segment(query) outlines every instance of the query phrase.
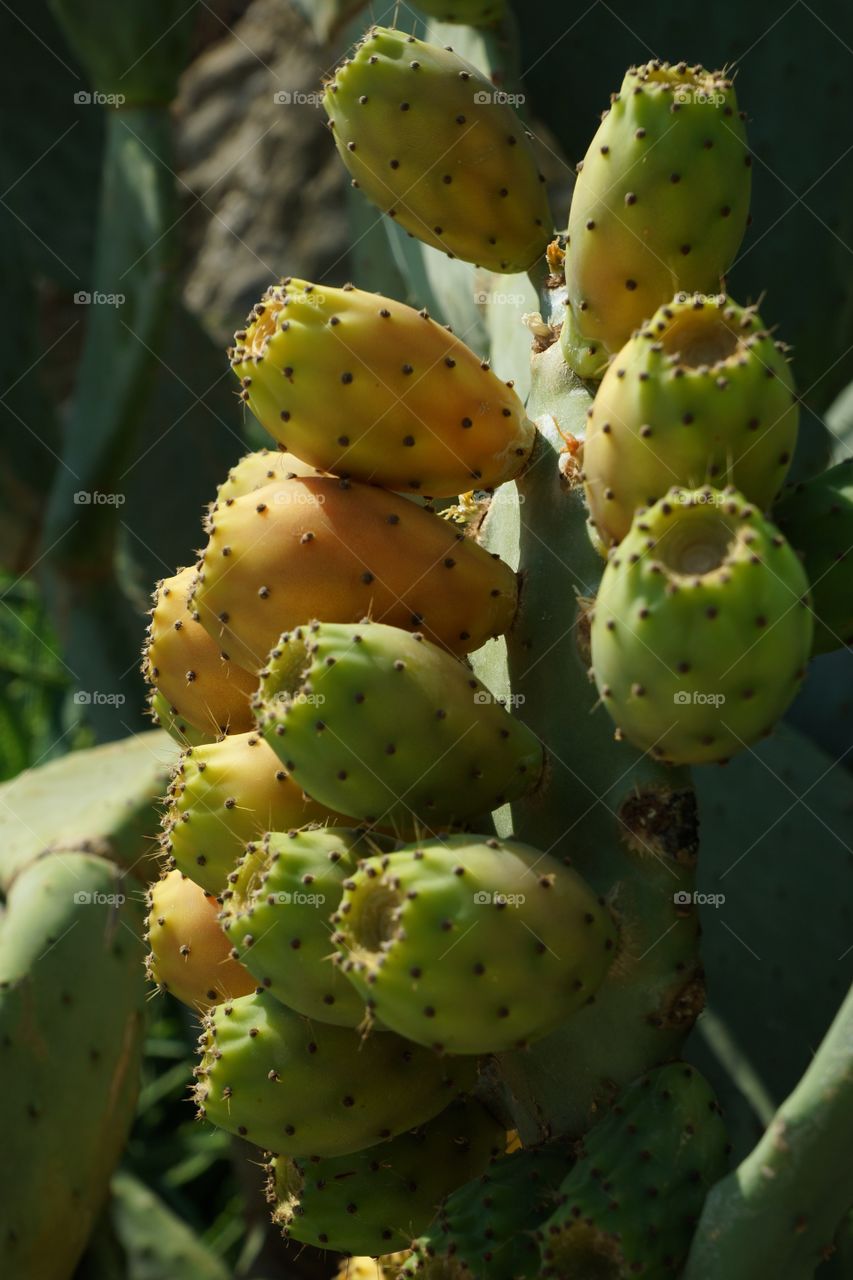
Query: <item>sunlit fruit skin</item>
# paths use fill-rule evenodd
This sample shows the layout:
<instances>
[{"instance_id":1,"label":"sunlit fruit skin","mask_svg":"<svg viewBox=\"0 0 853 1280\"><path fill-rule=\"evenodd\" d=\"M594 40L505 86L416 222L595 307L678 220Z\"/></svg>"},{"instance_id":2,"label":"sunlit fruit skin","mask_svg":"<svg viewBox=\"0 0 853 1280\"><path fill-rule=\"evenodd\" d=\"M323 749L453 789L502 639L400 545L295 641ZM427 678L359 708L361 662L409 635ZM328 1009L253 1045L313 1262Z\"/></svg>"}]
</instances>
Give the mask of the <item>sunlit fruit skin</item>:
<instances>
[{"instance_id":1,"label":"sunlit fruit skin","mask_svg":"<svg viewBox=\"0 0 853 1280\"><path fill-rule=\"evenodd\" d=\"M770 731L800 688L811 647L813 626L808 582L800 560L780 532L736 491L674 490L648 510L637 514L629 534L610 554L595 603L591 631L592 669L601 700L625 738L662 761L677 764L695 764L726 760Z\"/></svg>"}]
</instances>

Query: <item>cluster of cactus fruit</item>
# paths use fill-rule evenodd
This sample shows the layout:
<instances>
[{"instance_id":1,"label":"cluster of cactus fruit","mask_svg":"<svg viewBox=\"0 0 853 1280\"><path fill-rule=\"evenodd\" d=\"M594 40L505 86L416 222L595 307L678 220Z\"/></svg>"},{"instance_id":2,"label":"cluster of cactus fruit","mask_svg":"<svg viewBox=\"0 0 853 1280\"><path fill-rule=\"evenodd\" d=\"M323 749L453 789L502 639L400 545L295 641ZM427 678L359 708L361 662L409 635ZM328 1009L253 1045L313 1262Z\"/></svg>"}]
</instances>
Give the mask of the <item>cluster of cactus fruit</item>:
<instances>
[{"instance_id":1,"label":"cluster of cactus fruit","mask_svg":"<svg viewBox=\"0 0 853 1280\"><path fill-rule=\"evenodd\" d=\"M149 891L150 977L204 1016L195 1094L200 1116L268 1152L272 1217L292 1239L353 1255L407 1252L387 1265L407 1277L666 1277L681 1272L708 1189L726 1173L727 1135L710 1088L678 1053L702 1002L695 920L680 923L645 853L691 874L691 790L677 766L724 761L769 731L795 695L810 656L849 641L853 485L840 467L781 497L797 434L797 403L785 350L756 313L720 291L747 224L750 171L744 124L729 79L685 64L631 68L579 170L566 236L557 234L530 140L518 116L471 62L397 30L373 28L328 83L324 102L341 158L364 195L420 242L493 273L530 272L543 286L530 401L427 312L358 288L282 279L255 306L229 355L245 403L278 444L239 461L209 506L200 560L157 586L145 659L153 714L185 747L165 801L163 879ZM520 689L542 663L549 688L575 682L578 722L560 730L581 737L588 709L612 718L580 813L558 780L570 769L541 699L505 696L497 652ZM562 1120L519 1088L539 1044L566 1045ZM583 679L554 663L540 633L574 612ZM561 519L574 532L577 564L532 565L525 543L545 543ZM421 6L446 22L500 23L502 4L453 0ZM599 797L621 787L624 797L606 830L585 821ZM595 599L576 600L576 584L600 551L603 570ZM647 1028L626 1054L625 1000Z\"/></svg>"}]
</instances>

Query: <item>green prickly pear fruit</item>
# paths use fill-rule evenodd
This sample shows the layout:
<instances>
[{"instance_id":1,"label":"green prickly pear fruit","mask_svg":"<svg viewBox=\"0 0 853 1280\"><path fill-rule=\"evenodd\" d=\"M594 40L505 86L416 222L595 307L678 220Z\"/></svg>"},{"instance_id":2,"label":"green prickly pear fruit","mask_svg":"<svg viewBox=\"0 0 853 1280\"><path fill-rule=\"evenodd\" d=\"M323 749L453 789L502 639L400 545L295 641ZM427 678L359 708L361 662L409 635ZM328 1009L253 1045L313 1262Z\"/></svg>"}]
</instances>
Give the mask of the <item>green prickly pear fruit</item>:
<instances>
[{"instance_id":1,"label":"green prickly pear fruit","mask_svg":"<svg viewBox=\"0 0 853 1280\"><path fill-rule=\"evenodd\" d=\"M848 458L809 481L799 484L786 494L774 510L774 517L796 552L801 555L811 587L815 626L812 653L819 654L853 644L853 470L853 459Z\"/></svg>"},{"instance_id":2,"label":"green prickly pear fruit","mask_svg":"<svg viewBox=\"0 0 853 1280\"><path fill-rule=\"evenodd\" d=\"M616 932L609 912L581 877L552 857L520 843L460 835L423 843L386 855L367 858L345 884L336 924L337 961L381 1024L420 1044L450 1053L492 1053L522 1047L546 1034L594 996L613 958Z\"/></svg>"},{"instance_id":3,"label":"green prickly pear fruit","mask_svg":"<svg viewBox=\"0 0 853 1280\"><path fill-rule=\"evenodd\" d=\"M417 7L427 14L441 21L478 27L484 27L494 25L503 19L506 12L506 0L418 0Z\"/></svg>"},{"instance_id":4,"label":"green prickly pear fruit","mask_svg":"<svg viewBox=\"0 0 853 1280\"><path fill-rule=\"evenodd\" d=\"M586 493L595 527L606 544L617 543L628 533L635 511L660 499L674 485L731 484L763 510L768 508L784 482L797 440L798 408L788 362L753 308L741 308L724 295L713 297L681 295L661 308L624 346L605 373L591 409L582 451Z\"/></svg>"},{"instance_id":5,"label":"green prickly pear fruit","mask_svg":"<svg viewBox=\"0 0 853 1280\"><path fill-rule=\"evenodd\" d=\"M230 350L232 367L242 383L242 398L273 438L314 467L398 491L443 497L481 487L494 487L518 474L528 462L536 432L515 392L460 340L425 314L394 300L347 286L337 289L288 278L267 290Z\"/></svg>"},{"instance_id":6,"label":"green prickly pear fruit","mask_svg":"<svg viewBox=\"0 0 853 1280\"><path fill-rule=\"evenodd\" d=\"M313 822L348 821L341 815L309 799L282 766L279 758L255 732L226 737L218 742L187 750L179 761L170 784L161 847L177 868L209 893L219 895L226 887L227 881L248 842L257 840L268 830L297 828Z\"/></svg>"},{"instance_id":7,"label":"green prickly pear fruit","mask_svg":"<svg viewBox=\"0 0 853 1280\"><path fill-rule=\"evenodd\" d=\"M462 1280L466 1277L488 1280L534 1280L539 1275L540 1257L534 1233L553 1211L557 1189L574 1162L572 1143L556 1141L543 1146L519 1150L494 1161L481 1176L456 1189L447 1199L425 1235L415 1242L413 1253L401 1269L401 1277L421 1276L428 1280Z\"/></svg>"},{"instance_id":8,"label":"green prickly pear fruit","mask_svg":"<svg viewBox=\"0 0 853 1280\"><path fill-rule=\"evenodd\" d=\"M148 701L149 714L155 726L163 729L177 742L184 747L202 745L216 740L216 736L205 733L195 728L179 715L176 709L171 707L168 699L158 689L152 689Z\"/></svg>"},{"instance_id":9,"label":"green prickly pear fruit","mask_svg":"<svg viewBox=\"0 0 853 1280\"><path fill-rule=\"evenodd\" d=\"M421 630L430 641L463 655L508 629L517 605L517 577L504 562L488 553L451 522L399 496L371 486L328 477L299 477L275 482L219 508L210 524L210 538L199 565L191 603L210 635L247 669L260 669L281 634L311 617L330 622L355 622L368 615L393 626Z\"/></svg>"},{"instance_id":10,"label":"green prickly pear fruit","mask_svg":"<svg viewBox=\"0 0 853 1280\"><path fill-rule=\"evenodd\" d=\"M231 956L231 949L218 919L219 907L216 899L179 871L174 869L150 887L148 898L149 913L147 925L150 950L146 965L149 977L163 990L168 991L183 1003L194 1009L205 1008L254 991L258 984L248 971Z\"/></svg>"},{"instance_id":11,"label":"green prickly pear fruit","mask_svg":"<svg viewBox=\"0 0 853 1280\"><path fill-rule=\"evenodd\" d=\"M353 1028L365 1020L364 1002L336 966L331 963L330 916L340 903L345 879L354 872L360 859L392 844L389 839L343 828L330 827L310 830L267 833L260 845L250 844L241 862L229 877L229 887L223 894L222 926L237 955L259 984L281 1001L303 1015Z\"/></svg>"},{"instance_id":12,"label":"green prickly pear fruit","mask_svg":"<svg viewBox=\"0 0 853 1280\"><path fill-rule=\"evenodd\" d=\"M584 1136L577 1162L560 1187L559 1206L539 1231L544 1277L602 1277L608 1280L667 1280L681 1271L707 1191L726 1171L728 1148L726 1131L713 1092L695 1069L681 1062L657 1069L625 1089L611 1111Z\"/></svg>"},{"instance_id":13,"label":"green prickly pear fruit","mask_svg":"<svg viewBox=\"0 0 853 1280\"><path fill-rule=\"evenodd\" d=\"M228 505L231 500L240 498L272 483L298 476L318 476L317 469L293 455L281 450L264 448L244 455L230 470L226 479L218 486L215 499L211 507L212 511Z\"/></svg>"},{"instance_id":14,"label":"green prickly pear fruit","mask_svg":"<svg viewBox=\"0 0 853 1280\"><path fill-rule=\"evenodd\" d=\"M317 1247L345 1252L380 1255L406 1246L427 1227L440 1203L453 1189L479 1174L505 1146L506 1132L479 1101L462 1099L420 1128L354 1155L318 1160L277 1157L270 1163L267 1193L274 1223L282 1228L284 1236Z\"/></svg>"},{"instance_id":15,"label":"green prickly pear fruit","mask_svg":"<svg viewBox=\"0 0 853 1280\"><path fill-rule=\"evenodd\" d=\"M385 1032L364 1038L351 1029L310 1021L284 1006L265 991L212 1008L206 1018L200 1044L202 1052L195 1095L202 1116L218 1126L278 1155L331 1157L346 1155L387 1140L430 1119L476 1082L476 1065L472 1059L447 1060Z\"/></svg>"},{"instance_id":16,"label":"green prickly pear fruit","mask_svg":"<svg viewBox=\"0 0 853 1280\"><path fill-rule=\"evenodd\" d=\"M288 770L320 803L351 808L356 819L372 822L409 824L414 817L435 828L484 814L530 790L541 776L544 750L535 735L501 706L463 663L414 634L375 622L356 625L314 623L283 635L262 675L256 707L262 732Z\"/></svg>"},{"instance_id":17,"label":"green prickly pear fruit","mask_svg":"<svg viewBox=\"0 0 853 1280\"><path fill-rule=\"evenodd\" d=\"M475 67L452 51L416 39L402 31L373 27L327 85L324 102L338 151L358 188L372 202L413 236L447 253L495 272L511 273L527 271L546 251L553 225L544 185L527 133L514 110Z\"/></svg>"},{"instance_id":18,"label":"green prickly pear fruit","mask_svg":"<svg viewBox=\"0 0 853 1280\"><path fill-rule=\"evenodd\" d=\"M625 738L655 757L673 764L722 762L769 731L797 692L811 648L812 622L805 571L784 536L736 491L674 490L648 510L638 513L625 540L611 552L594 606L591 634L593 674L603 702Z\"/></svg>"},{"instance_id":19,"label":"green prickly pear fruit","mask_svg":"<svg viewBox=\"0 0 853 1280\"><path fill-rule=\"evenodd\" d=\"M634 332L679 291L718 294L722 277L735 257L748 220L751 160L733 85L724 73L655 61L629 69L584 157L572 198L565 265L568 305L560 339L566 362L583 377L600 377L610 357L620 350Z\"/></svg>"},{"instance_id":20,"label":"green prickly pear fruit","mask_svg":"<svg viewBox=\"0 0 853 1280\"><path fill-rule=\"evenodd\" d=\"M185 721L194 729L210 737L246 731L252 727L253 720L249 699L257 687L257 677L240 668L225 655L188 607L188 597L196 575L194 568L186 568L157 584L143 661L143 672L148 682L168 704L169 720L164 727L176 726ZM161 719L161 700L155 709Z\"/></svg>"}]
</instances>

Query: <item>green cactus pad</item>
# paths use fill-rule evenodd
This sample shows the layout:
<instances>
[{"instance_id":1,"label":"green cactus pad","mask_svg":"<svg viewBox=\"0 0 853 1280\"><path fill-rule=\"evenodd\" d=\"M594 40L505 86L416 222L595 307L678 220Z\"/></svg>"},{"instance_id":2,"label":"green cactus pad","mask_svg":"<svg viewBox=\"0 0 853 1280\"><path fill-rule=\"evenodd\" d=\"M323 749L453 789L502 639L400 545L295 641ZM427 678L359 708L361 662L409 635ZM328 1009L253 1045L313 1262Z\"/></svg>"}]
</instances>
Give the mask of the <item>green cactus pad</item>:
<instances>
[{"instance_id":1,"label":"green cactus pad","mask_svg":"<svg viewBox=\"0 0 853 1280\"><path fill-rule=\"evenodd\" d=\"M213 1008L204 1023L196 1098L202 1116L220 1127L278 1155L330 1157L349 1154L386 1140L433 1118L458 1094L471 1088L476 1080L476 1064L466 1059L444 1060L387 1032L362 1038L351 1029L308 1021L262 991Z\"/></svg>"},{"instance_id":2,"label":"green cactus pad","mask_svg":"<svg viewBox=\"0 0 853 1280\"><path fill-rule=\"evenodd\" d=\"M797 553L801 555L811 587L815 623L813 654L825 653L853 643L853 492L853 459L848 459L784 495L772 514Z\"/></svg>"},{"instance_id":3,"label":"green cactus pad","mask_svg":"<svg viewBox=\"0 0 853 1280\"><path fill-rule=\"evenodd\" d=\"M392 854L368 858L346 884L336 922L337 961L381 1022L415 1042L453 1053L487 1053L522 1047L546 1034L594 996L614 956L615 929L608 911L581 877L548 855L519 843L456 835L443 841L428 841Z\"/></svg>"},{"instance_id":4,"label":"green cactus pad","mask_svg":"<svg viewBox=\"0 0 853 1280\"><path fill-rule=\"evenodd\" d=\"M340 904L344 880L355 871L359 859L388 846L389 840L342 828L331 827L312 830L268 833L259 845L251 844L229 880L229 886L223 895L222 923L239 959L265 989L298 1013L337 1025L355 1027L365 1020L364 1001L331 961L332 952L330 916Z\"/></svg>"},{"instance_id":5,"label":"green cactus pad","mask_svg":"<svg viewBox=\"0 0 853 1280\"><path fill-rule=\"evenodd\" d=\"M400 31L374 26L327 86L324 102L340 156L363 194L415 237L454 256L496 272L510 273L526 271L544 254L553 226L543 183L528 137L519 118L499 90L474 67L451 50L428 44Z\"/></svg>"},{"instance_id":6,"label":"green cactus pad","mask_svg":"<svg viewBox=\"0 0 853 1280\"><path fill-rule=\"evenodd\" d=\"M679 1063L662 1067L626 1088L609 1114L586 1134L576 1164L560 1186L559 1206L538 1233L545 1277L581 1276L588 1280L667 1280L681 1271L708 1188L726 1172L727 1136L714 1095L695 1068Z\"/></svg>"},{"instance_id":7,"label":"green cactus pad","mask_svg":"<svg viewBox=\"0 0 853 1280\"><path fill-rule=\"evenodd\" d=\"M679 290L715 294L740 245L748 215L751 161L732 83L723 73L705 71L702 67L654 62L630 69L592 141L580 169L571 204L566 265L568 308L560 339L564 358L583 377L600 377L610 356L619 351L633 333Z\"/></svg>"},{"instance_id":8,"label":"green cactus pad","mask_svg":"<svg viewBox=\"0 0 853 1280\"><path fill-rule=\"evenodd\" d=\"M356 818L372 822L407 823L413 816L435 829L485 813L534 786L543 770L542 745L519 720L509 715L465 665L419 636L375 622L356 625L314 623L282 636L263 674L256 708L263 735L298 782L321 803L350 809Z\"/></svg>"},{"instance_id":9,"label":"green cactus pad","mask_svg":"<svg viewBox=\"0 0 853 1280\"><path fill-rule=\"evenodd\" d=\"M769 732L797 692L810 651L813 630L806 576L798 559L784 537L734 490L705 490L671 490L667 497L636 517L627 538L611 552L595 604L591 632L593 673L603 703L626 738L658 759L677 764L723 761Z\"/></svg>"},{"instance_id":10,"label":"green cactus pad","mask_svg":"<svg viewBox=\"0 0 853 1280\"><path fill-rule=\"evenodd\" d=\"M532 1280L539 1275L540 1259L534 1232L552 1213L560 1183L571 1168L574 1158L571 1144L563 1141L517 1151L492 1163L487 1172L451 1193L427 1233L415 1242L414 1252L402 1269L401 1276L420 1276L430 1280Z\"/></svg>"},{"instance_id":11,"label":"green cactus pad","mask_svg":"<svg viewBox=\"0 0 853 1280\"><path fill-rule=\"evenodd\" d=\"M526 465L536 434L514 389L446 328L405 304L349 285L339 289L288 278L267 290L236 337L230 353L232 367L242 386L241 398L282 447L320 469L394 490L438 497L453 496L476 487L493 487L514 476Z\"/></svg>"},{"instance_id":12,"label":"green cactus pad","mask_svg":"<svg viewBox=\"0 0 853 1280\"><path fill-rule=\"evenodd\" d=\"M731 484L763 510L770 506L787 474L797 437L798 407L787 360L753 308L741 308L725 296L680 295L657 311L649 323L636 333L614 359L602 381L593 404L583 445L583 464L586 493L595 526L605 544L617 543L628 533L635 511L660 499L674 485Z\"/></svg>"},{"instance_id":13,"label":"green cactus pad","mask_svg":"<svg viewBox=\"0 0 853 1280\"><path fill-rule=\"evenodd\" d=\"M441 21L478 27L492 26L502 20L506 12L506 0L417 0L417 7L425 13Z\"/></svg>"},{"instance_id":14,"label":"green cactus pad","mask_svg":"<svg viewBox=\"0 0 853 1280\"><path fill-rule=\"evenodd\" d=\"M455 1102L425 1126L356 1155L314 1161L279 1157L271 1161L267 1198L273 1206L272 1217L286 1237L322 1248L364 1255L381 1255L406 1246L427 1227L444 1196L480 1173L505 1146L505 1130L477 1100Z\"/></svg>"},{"instance_id":15,"label":"green cactus pad","mask_svg":"<svg viewBox=\"0 0 853 1280\"><path fill-rule=\"evenodd\" d=\"M209 893L221 894L247 843L259 839L268 830L296 828L314 822L336 820L341 816L309 799L287 773L276 755L257 733L228 735L220 741L187 750L180 759L169 785L167 808L164 815L161 848L173 864Z\"/></svg>"}]
</instances>

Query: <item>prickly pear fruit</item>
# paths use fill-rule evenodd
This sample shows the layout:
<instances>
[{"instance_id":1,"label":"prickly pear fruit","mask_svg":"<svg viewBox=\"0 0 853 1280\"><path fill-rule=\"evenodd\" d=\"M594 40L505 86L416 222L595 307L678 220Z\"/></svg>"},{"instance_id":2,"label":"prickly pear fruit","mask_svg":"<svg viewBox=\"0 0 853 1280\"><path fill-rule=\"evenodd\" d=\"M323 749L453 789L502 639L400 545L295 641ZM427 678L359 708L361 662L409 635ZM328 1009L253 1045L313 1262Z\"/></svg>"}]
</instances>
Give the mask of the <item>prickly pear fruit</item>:
<instances>
[{"instance_id":1,"label":"prickly pear fruit","mask_svg":"<svg viewBox=\"0 0 853 1280\"><path fill-rule=\"evenodd\" d=\"M782 535L735 491L699 490L674 490L648 510L638 513L626 538L610 554L595 603L591 632L593 673L603 702L625 737L657 758L677 765L725 760L769 731L797 692L811 648L812 624L806 575L796 555Z\"/></svg>"},{"instance_id":2,"label":"prickly pear fruit","mask_svg":"<svg viewBox=\"0 0 853 1280\"><path fill-rule=\"evenodd\" d=\"M229 877L229 886L223 895L222 925L237 954L261 986L298 1013L353 1028L365 1020L364 1002L332 961L330 916L340 903L344 880L355 871L359 859L393 844L389 839L343 828L330 827L311 830L267 833L260 844L250 844L241 862Z\"/></svg>"},{"instance_id":3,"label":"prickly pear fruit","mask_svg":"<svg viewBox=\"0 0 853 1280\"><path fill-rule=\"evenodd\" d=\"M536 432L515 392L460 340L425 314L394 300L347 286L340 290L289 278L267 290L230 350L232 367L242 383L242 397L260 422L280 444L317 468L400 491L440 497L497 485L517 475L528 461Z\"/></svg>"},{"instance_id":4,"label":"prickly pear fruit","mask_svg":"<svg viewBox=\"0 0 853 1280\"><path fill-rule=\"evenodd\" d=\"M363 1039L355 1030L309 1021L281 1004L269 993L261 992L212 1008L206 1018L200 1044L202 1055L195 1095L202 1116L220 1127L276 1154L327 1157L345 1155L379 1143L431 1119L477 1079L474 1060L446 1060L386 1032Z\"/></svg>"},{"instance_id":5,"label":"prickly pear fruit","mask_svg":"<svg viewBox=\"0 0 853 1280\"><path fill-rule=\"evenodd\" d=\"M253 721L249 698L257 687L257 677L240 668L225 655L188 607L188 596L196 575L195 569L187 568L157 584L143 663L143 672L148 682L167 701L172 723L185 721L193 728L207 735L244 732L252 727Z\"/></svg>"},{"instance_id":6,"label":"prickly pear fruit","mask_svg":"<svg viewBox=\"0 0 853 1280\"><path fill-rule=\"evenodd\" d=\"M403 1250L376 1258L368 1256L350 1256L342 1259L334 1280L396 1280L403 1264L409 1256L409 1250Z\"/></svg>"},{"instance_id":7,"label":"prickly pear fruit","mask_svg":"<svg viewBox=\"0 0 853 1280\"><path fill-rule=\"evenodd\" d=\"M554 858L521 843L461 835L417 844L395 853L367 858L346 882L336 922L337 962L382 1024L420 1044L453 1053L489 1053L524 1047L545 1034L594 996L614 956L615 928L606 908L581 877Z\"/></svg>"},{"instance_id":8,"label":"prickly pear fruit","mask_svg":"<svg viewBox=\"0 0 853 1280\"><path fill-rule=\"evenodd\" d=\"M483 1175L458 1188L447 1199L426 1234L415 1242L414 1251L403 1267L401 1275L426 1277L430 1280L460 1280L466 1276L486 1280L532 1280L539 1275L540 1258L534 1232L553 1212L556 1190L574 1163L572 1144L560 1141L518 1151L494 1161Z\"/></svg>"},{"instance_id":9,"label":"prickly pear fruit","mask_svg":"<svg viewBox=\"0 0 853 1280\"><path fill-rule=\"evenodd\" d=\"M848 458L815 478L794 487L773 510L774 518L796 552L801 556L811 587L815 627L812 652L818 655L853 643L853 465L853 459Z\"/></svg>"},{"instance_id":10,"label":"prickly pear fruit","mask_svg":"<svg viewBox=\"0 0 853 1280\"><path fill-rule=\"evenodd\" d=\"M518 720L509 714L461 662L424 640L422 636L375 622L356 625L312 623L282 636L262 677L256 708L263 734L290 773L321 803L352 808L354 817L371 822L408 823L413 817L433 825L461 821L487 812L531 789L540 776L544 754L538 739Z\"/></svg>"},{"instance_id":11,"label":"prickly pear fruit","mask_svg":"<svg viewBox=\"0 0 853 1280\"><path fill-rule=\"evenodd\" d=\"M496 272L525 272L544 254L553 226L542 178L525 129L511 106L497 95L491 82L452 50L425 43L401 31L375 26L327 85L324 102L339 153L354 180L365 196L415 237L447 253Z\"/></svg>"},{"instance_id":12,"label":"prickly pear fruit","mask_svg":"<svg viewBox=\"0 0 853 1280\"><path fill-rule=\"evenodd\" d=\"M740 245L748 217L751 161L732 83L724 73L654 61L628 71L585 155L572 198L565 268L569 302L560 340L566 362L583 377L596 377L637 328L680 290L715 294Z\"/></svg>"},{"instance_id":13,"label":"prickly pear fruit","mask_svg":"<svg viewBox=\"0 0 853 1280\"><path fill-rule=\"evenodd\" d=\"M195 728L182 718L159 690L152 689L148 701L148 707L151 718L155 726L164 729L177 742L184 747L199 745L215 741L218 734L212 735Z\"/></svg>"},{"instance_id":14,"label":"prickly pear fruit","mask_svg":"<svg viewBox=\"0 0 853 1280\"><path fill-rule=\"evenodd\" d=\"M163 821L162 848L177 868L211 894L221 894L247 843L258 839L268 830L287 830L315 822L347 820L307 797L282 766L280 760L257 733L228 736L220 741L186 751L178 763L169 788L169 803Z\"/></svg>"},{"instance_id":15,"label":"prickly pear fruit","mask_svg":"<svg viewBox=\"0 0 853 1280\"><path fill-rule=\"evenodd\" d=\"M211 506L212 512L229 505L231 501L251 493L269 484L297 476L315 476L319 474L314 467L293 455L281 450L264 448L244 455L230 470L225 481L218 486L214 502Z\"/></svg>"},{"instance_id":16,"label":"prickly pear fruit","mask_svg":"<svg viewBox=\"0 0 853 1280\"><path fill-rule=\"evenodd\" d=\"M796 444L798 408L787 361L753 308L740 308L724 295L713 297L681 295L661 308L626 344L605 373L591 410L582 454L586 493L596 530L607 544L618 542L628 533L635 511L658 500L674 485L731 484L762 509L767 509L783 484Z\"/></svg>"},{"instance_id":17,"label":"prickly pear fruit","mask_svg":"<svg viewBox=\"0 0 853 1280\"><path fill-rule=\"evenodd\" d=\"M459 1100L421 1128L354 1155L322 1160L276 1157L270 1164L267 1197L273 1206L272 1217L285 1236L309 1245L345 1252L381 1254L407 1245L428 1226L440 1203L448 1193L478 1174L505 1148L505 1131L478 1100Z\"/></svg>"},{"instance_id":18,"label":"prickly pear fruit","mask_svg":"<svg viewBox=\"0 0 853 1280\"><path fill-rule=\"evenodd\" d=\"M585 1135L577 1162L560 1187L559 1206L539 1231L544 1277L599 1276L614 1280L665 1280L681 1271L708 1188L727 1171L727 1136L714 1095L696 1069L679 1062L653 1071L624 1090L611 1112Z\"/></svg>"},{"instance_id":19,"label":"prickly pear fruit","mask_svg":"<svg viewBox=\"0 0 853 1280\"><path fill-rule=\"evenodd\" d=\"M152 980L191 1008L204 1008L254 991L258 983L247 970L231 956L231 948L218 919L219 907L215 898L179 871L173 869L149 889L148 941L151 949L147 959L147 971Z\"/></svg>"},{"instance_id":20,"label":"prickly pear fruit","mask_svg":"<svg viewBox=\"0 0 853 1280\"><path fill-rule=\"evenodd\" d=\"M418 0L418 8L427 14L441 21L479 27L494 25L502 19L506 11L506 0Z\"/></svg>"},{"instance_id":21,"label":"prickly pear fruit","mask_svg":"<svg viewBox=\"0 0 853 1280\"><path fill-rule=\"evenodd\" d=\"M201 560L191 602L210 635L247 669L260 669L281 633L312 617L331 622L355 622L368 615L396 627L421 629L429 640L464 655L509 628L517 603L517 577L503 561L490 555L449 521L383 489L333 478L299 477L272 483L219 509L211 523L210 538Z\"/></svg>"}]
</instances>

